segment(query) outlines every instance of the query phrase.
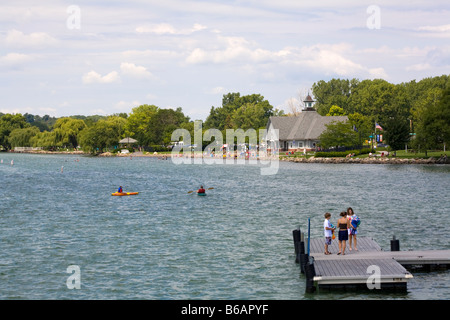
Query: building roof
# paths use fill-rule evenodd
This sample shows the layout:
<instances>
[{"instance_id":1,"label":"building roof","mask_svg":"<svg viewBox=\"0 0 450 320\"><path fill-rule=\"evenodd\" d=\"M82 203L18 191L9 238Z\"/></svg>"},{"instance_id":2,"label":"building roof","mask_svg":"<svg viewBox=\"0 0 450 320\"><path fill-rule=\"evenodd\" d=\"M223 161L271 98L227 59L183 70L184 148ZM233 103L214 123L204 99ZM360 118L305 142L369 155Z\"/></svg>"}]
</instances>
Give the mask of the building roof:
<instances>
[{"instance_id":1,"label":"building roof","mask_svg":"<svg viewBox=\"0 0 450 320\"><path fill-rule=\"evenodd\" d=\"M138 141L134 139L129 137L127 137L119 141L120 144L132 143L136 143Z\"/></svg>"},{"instance_id":2,"label":"building roof","mask_svg":"<svg viewBox=\"0 0 450 320\"><path fill-rule=\"evenodd\" d=\"M314 101L309 94L308 95L304 101L305 102L314 102Z\"/></svg>"},{"instance_id":3,"label":"building roof","mask_svg":"<svg viewBox=\"0 0 450 320\"><path fill-rule=\"evenodd\" d=\"M301 112L298 116L274 116L270 117L267 126L268 129L271 123L274 129L278 129L278 140L290 140L298 141L305 140L317 140L323 131L326 130L326 124L329 124L334 121L338 121L343 122L348 120L348 116L322 116L315 111L309 111L305 112Z\"/></svg>"}]
</instances>

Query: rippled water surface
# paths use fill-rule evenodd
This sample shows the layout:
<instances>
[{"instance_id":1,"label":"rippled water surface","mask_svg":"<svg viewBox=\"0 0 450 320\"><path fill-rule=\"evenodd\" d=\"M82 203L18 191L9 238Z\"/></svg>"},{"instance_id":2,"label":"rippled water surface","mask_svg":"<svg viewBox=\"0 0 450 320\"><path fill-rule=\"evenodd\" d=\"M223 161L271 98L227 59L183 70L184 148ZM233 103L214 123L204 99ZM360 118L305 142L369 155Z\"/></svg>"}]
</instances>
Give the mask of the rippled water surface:
<instances>
[{"instance_id":1,"label":"rippled water surface","mask_svg":"<svg viewBox=\"0 0 450 320\"><path fill-rule=\"evenodd\" d=\"M102 158L53 155L0 154L1 205L0 210L0 299L332 299L447 299L450 295L450 272L415 273L405 294L340 293L305 295L305 279L295 262L292 233L299 225L304 229L310 217L312 237L322 237L323 213L332 212L332 221L336 220L340 211L351 205L362 220L360 235L374 238L384 250L389 250L393 234L400 240L401 249L450 249L449 213L450 167L418 165L308 164L281 163L277 175L263 176L258 165L178 165L153 158ZM72 265L80 266L81 290L69 290L66 283L70 275L66 269ZM139 196L111 197L120 184L127 191L140 191ZM215 188L205 197L187 194L201 185Z\"/></svg>"}]
</instances>

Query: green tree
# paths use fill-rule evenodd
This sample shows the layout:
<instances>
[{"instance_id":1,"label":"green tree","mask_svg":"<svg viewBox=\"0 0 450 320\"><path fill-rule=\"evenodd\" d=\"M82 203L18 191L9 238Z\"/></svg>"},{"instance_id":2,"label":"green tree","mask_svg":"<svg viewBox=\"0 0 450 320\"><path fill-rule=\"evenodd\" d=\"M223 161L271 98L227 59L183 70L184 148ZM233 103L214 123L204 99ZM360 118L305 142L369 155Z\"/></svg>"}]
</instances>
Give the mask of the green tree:
<instances>
[{"instance_id":1,"label":"green tree","mask_svg":"<svg viewBox=\"0 0 450 320\"><path fill-rule=\"evenodd\" d=\"M393 117L408 118L410 110L409 111L410 106L405 87L395 85L381 79L377 79L373 80L363 80L352 93L348 101L348 113L351 114L357 112L371 118L372 122L377 122L381 124L388 119Z\"/></svg>"},{"instance_id":2,"label":"green tree","mask_svg":"<svg viewBox=\"0 0 450 320\"><path fill-rule=\"evenodd\" d=\"M450 140L450 86L443 91L440 99L438 102L430 104L422 115L422 119L418 121L417 126L415 144L422 150L428 151L426 150L437 148L442 148L444 144L448 147Z\"/></svg>"},{"instance_id":3,"label":"green tree","mask_svg":"<svg viewBox=\"0 0 450 320\"><path fill-rule=\"evenodd\" d=\"M438 104L441 98L443 90L437 87L430 87L425 89L420 94L420 96L412 102L411 112L410 119L412 122L413 127L411 128L414 133L416 125L420 125L424 118L429 106Z\"/></svg>"},{"instance_id":4,"label":"green tree","mask_svg":"<svg viewBox=\"0 0 450 320\"><path fill-rule=\"evenodd\" d=\"M224 95L222 101L222 107L216 108L212 107L210 113L205 122L205 128L212 128L220 130L231 129L238 129L240 125L245 124L258 125L255 129L260 128L260 123L264 123L262 127L266 125L270 116L280 112L272 107L268 101L260 94L253 94L244 96L240 96L240 93L229 93ZM252 116L245 110L254 108L259 113ZM248 119L248 117L252 117L256 118L259 117L259 119ZM242 106L242 110L238 111ZM247 120L243 118L247 116ZM249 105L255 105L252 107Z\"/></svg>"},{"instance_id":5,"label":"green tree","mask_svg":"<svg viewBox=\"0 0 450 320\"><path fill-rule=\"evenodd\" d=\"M87 127L84 121L80 119L76 119L68 117L64 117L58 119L54 125L53 128L59 146L66 146L70 145L74 148L78 148L78 135L80 131Z\"/></svg>"},{"instance_id":6,"label":"green tree","mask_svg":"<svg viewBox=\"0 0 450 320\"><path fill-rule=\"evenodd\" d=\"M315 108L320 115L325 115L329 112L330 108L334 105L340 106L346 114L352 113L348 110L349 98L350 96L358 86L360 82L359 80L355 79L350 80L346 79L332 79L328 82L321 80L313 84L312 89L313 94L316 100Z\"/></svg>"},{"instance_id":7,"label":"green tree","mask_svg":"<svg viewBox=\"0 0 450 320\"><path fill-rule=\"evenodd\" d=\"M343 122L335 121L325 126L327 129L323 131L319 138L320 141L319 144L321 147L326 149L332 147L352 147L358 145L358 137L357 133L353 130L353 126L349 121Z\"/></svg>"},{"instance_id":8,"label":"green tree","mask_svg":"<svg viewBox=\"0 0 450 320\"><path fill-rule=\"evenodd\" d=\"M231 115L231 120L235 129L240 128L244 130L251 129L259 130L257 129L264 128L267 124L268 119L267 115L267 111L270 107L266 101L266 103L262 102L263 103L246 103L235 110L232 116Z\"/></svg>"},{"instance_id":9,"label":"green tree","mask_svg":"<svg viewBox=\"0 0 450 320\"><path fill-rule=\"evenodd\" d=\"M362 145L364 140L368 139L371 134L372 134L373 130L373 123L370 118L359 113L355 113L348 115L349 120L353 127L357 133L358 137L358 145Z\"/></svg>"},{"instance_id":10,"label":"green tree","mask_svg":"<svg viewBox=\"0 0 450 320\"><path fill-rule=\"evenodd\" d=\"M151 119L149 123L149 140L151 144L160 145L166 145L170 144L171 140L171 136L173 131L181 127L182 124L189 122L189 118L184 115L181 108L177 108L176 110L170 109L159 109L156 113Z\"/></svg>"},{"instance_id":11,"label":"green tree","mask_svg":"<svg viewBox=\"0 0 450 320\"><path fill-rule=\"evenodd\" d=\"M11 146L8 140L9 134L15 129L19 129L31 126L26 122L25 118L22 114L18 113L19 114L4 114L0 119L0 146L8 150Z\"/></svg>"},{"instance_id":12,"label":"green tree","mask_svg":"<svg viewBox=\"0 0 450 320\"><path fill-rule=\"evenodd\" d=\"M329 112L325 115L328 116L342 116L346 115L344 109L338 106L334 105L329 109Z\"/></svg>"},{"instance_id":13,"label":"green tree","mask_svg":"<svg viewBox=\"0 0 450 320\"><path fill-rule=\"evenodd\" d=\"M8 138L8 142L9 142L12 148L17 147L31 147L32 145L31 139L39 133L40 133L40 131L37 127L33 126L28 127L24 128L19 128L12 130Z\"/></svg>"},{"instance_id":14,"label":"green tree","mask_svg":"<svg viewBox=\"0 0 450 320\"><path fill-rule=\"evenodd\" d=\"M127 120L127 122L124 128L125 135L132 137L137 140L140 145L150 145L152 137L150 133L151 125L150 125L152 117L156 115L159 109L157 106L144 104L140 106L133 108Z\"/></svg>"},{"instance_id":15,"label":"green tree","mask_svg":"<svg viewBox=\"0 0 450 320\"><path fill-rule=\"evenodd\" d=\"M30 138L30 142L31 146L36 147L41 147L47 150L51 150L57 147L59 145L58 144L55 132L51 131L44 131L38 133L34 136Z\"/></svg>"},{"instance_id":16,"label":"green tree","mask_svg":"<svg viewBox=\"0 0 450 320\"><path fill-rule=\"evenodd\" d=\"M116 136L117 143L120 139L125 137L125 128L127 124L127 119L121 114L119 115L115 114L110 116L109 116L105 119L104 120L109 126L113 128L113 129L116 134Z\"/></svg>"},{"instance_id":17,"label":"green tree","mask_svg":"<svg viewBox=\"0 0 450 320\"><path fill-rule=\"evenodd\" d=\"M86 128L80 132L80 144L84 150L94 154L98 153L102 153L105 149L110 148L117 145L120 139L120 133L127 120L123 118L115 116L111 116L106 119L100 120L95 123L91 126Z\"/></svg>"},{"instance_id":18,"label":"green tree","mask_svg":"<svg viewBox=\"0 0 450 320\"><path fill-rule=\"evenodd\" d=\"M232 128L232 124L231 119L233 113L241 106L240 98L240 93L229 93L223 96L222 103L222 107L215 108L214 106L211 108L210 113L206 120L204 124L206 128L212 128L216 129L221 130Z\"/></svg>"},{"instance_id":19,"label":"green tree","mask_svg":"<svg viewBox=\"0 0 450 320\"><path fill-rule=\"evenodd\" d=\"M410 137L409 132L409 123L407 119L392 118L385 121L384 126L384 138L392 150L398 150L404 148L405 144L408 142Z\"/></svg>"}]
</instances>

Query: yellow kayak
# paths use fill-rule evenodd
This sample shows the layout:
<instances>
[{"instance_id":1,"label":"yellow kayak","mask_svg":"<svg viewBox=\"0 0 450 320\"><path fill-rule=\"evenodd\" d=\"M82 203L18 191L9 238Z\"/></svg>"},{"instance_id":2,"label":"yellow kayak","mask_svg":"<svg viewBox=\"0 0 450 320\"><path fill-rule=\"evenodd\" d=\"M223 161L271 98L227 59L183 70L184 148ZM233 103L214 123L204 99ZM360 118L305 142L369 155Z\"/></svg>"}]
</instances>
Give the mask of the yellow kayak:
<instances>
[{"instance_id":1,"label":"yellow kayak","mask_svg":"<svg viewBox=\"0 0 450 320\"><path fill-rule=\"evenodd\" d=\"M118 193L120 192L118 192L112 193L112 196L122 196L137 195L140 193L138 192L126 192Z\"/></svg>"}]
</instances>

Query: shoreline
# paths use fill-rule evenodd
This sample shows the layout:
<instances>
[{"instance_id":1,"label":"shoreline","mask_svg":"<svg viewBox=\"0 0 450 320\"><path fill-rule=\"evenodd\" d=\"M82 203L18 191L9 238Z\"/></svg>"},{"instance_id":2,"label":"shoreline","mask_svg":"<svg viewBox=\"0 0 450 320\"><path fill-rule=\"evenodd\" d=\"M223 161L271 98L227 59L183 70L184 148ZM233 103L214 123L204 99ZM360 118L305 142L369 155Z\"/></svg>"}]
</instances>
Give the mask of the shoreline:
<instances>
[{"instance_id":1,"label":"shoreline","mask_svg":"<svg viewBox=\"0 0 450 320\"><path fill-rule=\"evenodd\" d=\"M329 158L319 158L311 157L307 159L305 158L281 158L280 161L299 163L320 163L337 164L341 163L360 164L450 164L450 160L448 159L445 161L431 157L425 159L417 158L413 158L405 159L407 158L384 157L360 158L345 158L341 157Z\"/></svg>"},{"instance_id":2,"label":"shoreline","mask_svg":"<svg viewBox=\"0 0 450 320\"><path fill-rule=\"evenodd\" d=\"M328 158L321 158L311 157L307 159L306 158L290 157L280 157L279 161L298 163L307 163L338 164L342 163L357 164L450 164L450 159L444 160L445 161L431 157L426 159L418 158L409 158L383 157L361 158L346 158L340 157ZM170 158L171 154L162 153L152 154L151 153L145 154L141 152L123 154L119 153L115 154L109 152L104 152L95 156L102 157L151 157L162 158L160 157ZM37 150L35 151L8 152L9 154L14 153L39 154L58 155L64 154L67 155L82 155L89 156L92 154L81 151L49 151Z\"/></svg>"}]
</instances>

